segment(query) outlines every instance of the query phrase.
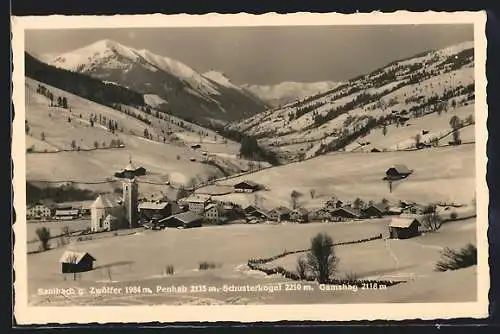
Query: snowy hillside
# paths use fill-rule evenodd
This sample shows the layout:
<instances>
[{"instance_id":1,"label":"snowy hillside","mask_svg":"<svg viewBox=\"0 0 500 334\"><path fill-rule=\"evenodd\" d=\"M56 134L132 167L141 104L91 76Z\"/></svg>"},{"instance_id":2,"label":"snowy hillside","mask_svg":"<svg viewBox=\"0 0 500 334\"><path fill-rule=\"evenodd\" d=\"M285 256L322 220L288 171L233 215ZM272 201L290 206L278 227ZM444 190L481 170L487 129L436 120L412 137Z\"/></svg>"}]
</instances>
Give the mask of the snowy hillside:
<instances>
[{"instance_id":1,"label":"snowy hillside","mask_svg":"<svg viewBox=\"0 0 500 334\"><path fill-rule=\"evenodd\" d=\"M51 65L68 70L87 74L102 80L114 82L147 95L156 95L160 98L169 102L168 111L181 116L199 118L212 118L226 120L236 120L254 115L266 109L265 103L243 92L237 87L226 84L222 84L215 80L207 78L188 66L179 61L166 57L154 54L147 50L140 50L109 40L102 40L89 45L57 56L47 63Z\"/></svg>"},{"instance_id":2,"label":"snowy hillside","mask_svg":"<svg viewBox=\"0 0 500 334\"><path fill-rule=\"evenodd\" d=\"M219 84L232 89L241 90L241 88L231 83L231 80L224 75L226 74L216 71L212 70L207 72L203 74L204 77Z\"/></svg>"},{"instance_id":3,"label":"snowy hillside","mask_svg":"<svg viewBox=\"0 0 500 334\"><path fill-rule=\"evenodd\" d=\"M266 145L285 157L293 160L342 149L357 149L353 143L361 141L374 130L386 127L387 133L385 137L391 137L396 127L408 128L406 135L404 130L398 131L401 141L411 140L415 146L415 128L409 127L415 119L424 119L434 114L444 119L435 124L442 124L440 129L432 128L437 136L450 130L449 121L456 109L469 106L469 110L460 119L462 126L468 116L468 123L474 120L474 55L473 42L465 42L439 50L429 51L404 60L395 61L382 68L348 81L329 91L311 96L269 111L259 114L235 124L232 128L257 137L262 145ZM388 150L398 148L398 141L384 144ZM411 147L412 143L407 142L404 146ZM372 148L377 144L371 142ZM424 136L421 142L426 142Z\"/></svg>"},{"instance_id":4,"label":"snowy hillside","mask_svg":"<svg viewBox=\"0 0 500 334\"><path fill-rule=\"evenodd\" d=\"M329 81L324 81L322 82L305 83L301 82L285 82L275 85L252 85L248 84L241 86L246 90L252 93L261 99L268 102L273 106L277 107L305 97L315 95L319 93L328 91L340 85L340 83Z\"/></svg>"}]
</instances>

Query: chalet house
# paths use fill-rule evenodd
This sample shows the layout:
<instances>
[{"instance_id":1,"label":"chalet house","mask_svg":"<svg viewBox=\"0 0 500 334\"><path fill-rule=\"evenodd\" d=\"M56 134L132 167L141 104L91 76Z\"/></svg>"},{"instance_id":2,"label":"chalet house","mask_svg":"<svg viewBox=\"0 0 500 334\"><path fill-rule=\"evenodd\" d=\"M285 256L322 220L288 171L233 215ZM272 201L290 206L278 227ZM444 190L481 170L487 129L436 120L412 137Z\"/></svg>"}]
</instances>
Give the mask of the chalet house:
<instances>
[{"instance_id":1,"label":"chalet house","mask_svg":"<svg viewBox=\"0 0 500 334\"><path fill-rule=\"evenodd\" d=\"M191 145L191 148L194 149L200 149L201 147L201 145L199 144L195 144Z\"/></svg>"},{"instance_id":2,"label":"chalet house","mask_svg":"<svg viewBox=\"0 0 500 334\"><path fill-rule=\"evenodd\" d=\"M293 210L290 215L290 219L293 221L301 223L304 223L309 222L309 213L307 209L303 208L299 208L294 210Z\"/></svg>"},{"instance_id":3,"label":"chalet house","mask_svg":"<svg viewBox=\"0 0 500 334\"><path fill-rule=\"evenodd\" d=\"M419 230L420 222L415 218L398 218L400 217L392 219L389 225L389 232L390 238L397 239L404 239L413 237L419 235Z\"/></svg>"},{"instance_id":4,"label":"chalet house","mask_svg":"<svg viewBox=\"0 0 500 334\"><path fill-rule=\"evenodd\" d=\"M218 221L221 216L221 210L219 206L213 203L206 205L204 214L206 220L214 222Z\"/></svg>"},{"instance_id":5,"label":"chalet house","mask_svg":"<svg viewBox=\"0 0 500 334\"><path fill-rule=\"evenodd\" d=\"M198 214L203 215L205 211L205 207L209 204L210 200L210 196L207 196L198 194L194 194L183 200L184 203L188 205L188 210Z\"/></svg>"},{"instance_id":6,"label":"chalet house","mask_svg":"<svg viewBox=\"0 0 500 334\"><path fill-rule=\"evenodd\" d=\"M390 180L397 180L405 178L413 172L413 171L407 168L406 166L402 165L394 165L394 166L390 168L386 171L386 175L385 179Z\"/></svg>"},{"instance_id":7,"label":"chalet house","mask_svg":"<svg viewBox=\"0 0 500 334\"><path fill-rule=\"evenodd\" d=\"M373 204L368 206L362 210L362 212L365 217L381 217L386 214L388 210L388 206L383 204L384 203L381 203L377 204Z\"/></svg>"},{"instance_id":8,"label":"chalet house","mask_svg":"<svg viewBox=\"0 0 500 334\"><path fill-rule=\"evenodd\" d=\"M36 205L27 209L27 218L47 218L51 216L52 212L50 208L43 205Z\"/></svg>"},{"instance_id":9,"label":"chalet house","mask_svg":"<svg viewBox=\"0 0 500 334\"><path fill-rule=\"evenodd\" d=\"M158 223L165 227L182 227L186 228L197 227L201 227L202 225L203 217L193 212L189 211L180 213L161 219Z\"/></svg>"},{"instance_id":10,"label":"chalet house","mask_svg":"<svg viewBox=\"0 0 500 334\"><path fill-rule=\"evenodd\" d=\"M290 215L292 211L288 208L281 206L283 207L278 207L274 209L269 212L269 216L270 216L272 220L280 222L281 221L285 220L290 220Z\"/></svg>"},{"instance_id":11,"label":"chalet house","mask_svg":"<svg viewBox=\"0 0 500 334\"><path fill-rule=\"evenodd\" d=\"M244 208L245 216L247 222L257 222L265 220L270 220L272 219L270 215L266 212L252 206L251 207L254 210L250 210L250 207Z\"/></svg>"},{"instance_id":12,"label":"chalet house","mask_svg":"<svg viewBox=\"0 0 500 334\"><path fill-rule=\"evenodd\" d=\"M258 208L254 206L250 205L246 207L243 210L246 215L258 210Z\"/></svg>"},{"instance_id":13,"label":"chalet house","mask_svg":"<svg viewBox=\"0 0 500 334\"><path fill-rule=\"evenodd\" d=\"M178 203L167 201L159 201L151 202L143 202L138 205L139 215L139 219L143 222L147 222L153 219L157 219L158 220L181 212L180 206L176 204Z\"/></svg>"},{"instance_id":14,"label":"chalet house","mask_svg":"<svg viewBox=\"0 0 500 334\"><path fill-rule=\"evenodd\" d=\"M334 209L342 207L345 204L340 200L336 199L332 199L332 200L327 201L325 206L330 209Z\"/></svg>"},{"instance_id":15,"label":"chalet house","mask_svg":"<svg viewBox=\"0 0 500 334\"><path fill-rule=\"evenodd\" d=\"M349 206L343 206L345 207L338 208L331 212L331 216L334 217L342 218L355 219L359 219L361 216L361 214L358 210L353 208Z\"/></svg>"},{"instance_id":16,"label":"chalet house","mask_svg":"<svg viewBox=\"0 0 500 334\"><path fill-rule=\"evenodd\" d=\"M135 177L140 176L146 175L146 169L143 167L137 167L133 165L131 161L130 161L128 165L123 169L115 173L114 176L118 178L124 178L131 179Z\"/></svg>"},{"instance_id":17,"label":"chalet house","mask_svg":"<svg viewBox=\"0 0 500 334\"><path fill-rule=\"evenodd\" d=\"M60 260L62 273L77 273L82 272L89 271L93 269L93 262L97 260L87 252L83 252L65 251Z\"/></svg>"},{"instance_id":18,"label":"chalet house","mask_svg":"<svg viewBox=\"0 0 500 334\"><path fill-rule=\"evenodd\" d=\"M388 214L391 215L398 215L402 214L402 209L398 207L389 207L387 211Z\"/></svg>"},{"instance_id":19,"label":"chalet house","mask_svg":"<svg viewBox=\"0 0 500 334\"><path fill-rule=\"evenodd\" d=\"M240 182L234 185L234 188L235 192L240 192L251 193L256 191L259 190L259 185L256 183L252 181L242 181L244 182Z\"/></svg>"},{"instance_id":20,"label":"chalet house","mask_svg":"<svg viewBox=\"0 0 500 334\"><path fill-rule=\"evenodd\" d=\"M55 214L55 218L58 220L71 220L76 219L80 216L80 211L71 207L60 207L56 209Z\"/></svg>"}]
</instances>

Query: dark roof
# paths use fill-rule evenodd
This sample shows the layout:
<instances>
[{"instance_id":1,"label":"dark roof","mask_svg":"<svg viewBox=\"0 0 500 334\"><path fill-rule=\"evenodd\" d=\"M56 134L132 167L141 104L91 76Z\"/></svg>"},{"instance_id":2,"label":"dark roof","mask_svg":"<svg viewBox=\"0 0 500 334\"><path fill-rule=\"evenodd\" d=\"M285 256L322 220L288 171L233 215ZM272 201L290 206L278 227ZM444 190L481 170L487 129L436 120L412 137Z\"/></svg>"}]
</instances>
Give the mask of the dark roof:
<instances>
[{"instance_id":1,"label":"dark roof","mask_svg":"<svg viewBox=\"0 0 500 334\"><path fill-rule=\"evenodd\" d=\"M256 208L258 207L256 207L252 205L249 205L243 209L246 212L251 212L259 210Z\"/></svg>"},{"instance_id":2,"label":"dark roof","mask_svg":"<svg viewBox=\"0 0 500 334\"><path fill-rule=\"evenodd\" d=\"M159 222L167 221L168 220L172 219L176 219L180 221L185 224L188 224L195 221L203 219L204 218L194 212L188 211L184 212L173 215L160 220Z\"/></svg>"},{"instance_id":3,"label":"dark roof","mask_svg":"<svg viewBox=\"0 0 500 334\"><path fill-rule=\"evenodd\" d=\"M354 216L359 217L360 215L359 211L354 208L347 206L343 206L345 207L338 208L334 210L333 211L333 212L344 211L348 213L349 213Z\"/></svg>"},{"instance_id":4,"label":"dark roof","mask_svg":"<svg viewBox=\"0 0 500 334\"><path fill-rule=\"evenodd\" d=\"M259 186L256 182L246 180L241 182L240 182L234 185L234 187L237 187L243 185L247 185L251 187L255 188Z\"/></svg>"},{"instance_id":5,"label":"dark roof","mask_svg":"<svg viewBox=\"0 0 500 334\"><path fill-rule=\"evenodd\" d=\"M374 204L370 205L364 209L365 211L371 208L373 208L377 210L382 213L387 211L388 210L388 206L382 203L377 203L379 204Z\"/></svg>"},{"instance_id":6,"label":"dark roof","mask_svg":"<svg viewBox=\"0 0 500 334\"><path fill-rule=\"evenodd\" d=\"M399 174L409 174L413 172L407 167L405 165L397 164L387 170L387 172L392 169L393 169Z\"/></svg>"}]
</instances>

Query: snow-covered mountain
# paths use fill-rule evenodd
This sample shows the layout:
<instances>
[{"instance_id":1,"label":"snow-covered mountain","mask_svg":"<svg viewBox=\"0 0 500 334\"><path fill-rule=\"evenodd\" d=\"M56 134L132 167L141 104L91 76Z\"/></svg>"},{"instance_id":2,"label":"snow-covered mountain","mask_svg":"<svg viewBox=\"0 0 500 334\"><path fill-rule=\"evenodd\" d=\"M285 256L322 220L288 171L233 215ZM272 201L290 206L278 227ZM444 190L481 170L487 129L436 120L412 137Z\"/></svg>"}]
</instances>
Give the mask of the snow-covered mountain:
<instances>
[{"instance_id":1,"label":"snow-covered mountain","mask_svg":"<svg viewBox=\"0 0 500 334\"><path fill-rule=\"evenodd\" d=\"M114 82L147 95L155 95L169 103L162 104L168 111L181 116L198 119L206 119L210 118L231 121L251 116L266 109L266 104L253 96L244 93L237 87L230 85L222 84L215 80L207 78L188 66L179 61L166 57L154 54L147 50L140 50L109 40L102 40L92 44L57 56L47 63L57 67L90 75L102 80Z\"/></svg>"},{"instance_id":2,"label":"snow-covered mountain","mask_svg":"<svg viewBox=\"0 0 500 334\"><path fill-rule=\"evenodd\" d=\"M471 124L470 120L474 118L474 63L474 43L470 41L461 43L437 50L427 51L405 59L394 61L388 65L352 79L326 92L307 97L259 114L231 126L230 128L259 138L259 143L288 159L307 157L341 149L356 151L368 148L376 150L388 150L409 148L416 143L416 137L427 143L433 143L437 140L449 140L450 128L450 118L456 113L463 124ZM376 137L371 136L371 132L384 134ZM418 123L423 129L414 128Z\"/></svg>"},{"instance_id":3,"label":"snow-covered mountain","mask_svg":"<svg viewBox=\"0 0 500 334\"><path fill-rule=\"evenodd\" d=\"M340 85L340 83L329 81L313 82L309 83L305 82L292 82L288 81L275 85L258 85L246 84L241 86L245 89L249 91L261 99L275 107L289 103L296 100L330 90Z\"/></svg>"}]
</instances>

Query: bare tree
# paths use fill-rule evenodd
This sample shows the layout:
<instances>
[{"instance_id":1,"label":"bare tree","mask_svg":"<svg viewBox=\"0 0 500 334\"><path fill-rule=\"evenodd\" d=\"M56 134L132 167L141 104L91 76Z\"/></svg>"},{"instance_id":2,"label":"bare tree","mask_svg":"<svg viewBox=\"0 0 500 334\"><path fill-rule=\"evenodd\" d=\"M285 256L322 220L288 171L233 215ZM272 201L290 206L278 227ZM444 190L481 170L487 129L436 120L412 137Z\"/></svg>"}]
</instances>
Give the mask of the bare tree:
<instances>
[{"instance_id":1,"label":"bare tree","mask_svg":"<svg viewBox=\"0 0 500 334\"><path fill-rule=\"evenodd\" d=\"M311 199L314 199L316 194L316 190L315 189L311 189L310 192Z\"/></svg>"},{"instance_id":2,"label":"bare tree","mask_svg":"<svg viewBox=\"0 0 500 334\"><path fill-rule=\"evenodd\" d=\"M291 199L291 201L292 209L296 209L298 206L299 198L303 195L295 190L293 190L290 195Z\"/></svg>"},{"instance_id":3,"label":"bare tree","mask_svg":"<svg viewBox=\"0 0 500 334\"><path fill-rule=\"evenodd\" d=\"M324 233L320 233L311 239L311 249L306 255L308 267L315 276L319 283L327 283L332 275L335 273L339 261L334 252L332 238L328 235Z\"/></svg>"},{"instance_id":4,"label":"bare tree","mask_svg":"<svg viewBox=\"0 0 500 334\"><path fill-rule=\"evenodd\" d=\"M441 226L442 221L441 220L436 211L436 206L434 205L429 205L424 209L422 222L425 227L433 231L437 231Z\"/></svg>"}]
</instances>

